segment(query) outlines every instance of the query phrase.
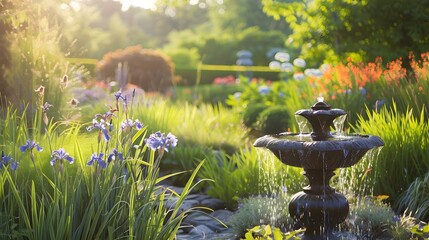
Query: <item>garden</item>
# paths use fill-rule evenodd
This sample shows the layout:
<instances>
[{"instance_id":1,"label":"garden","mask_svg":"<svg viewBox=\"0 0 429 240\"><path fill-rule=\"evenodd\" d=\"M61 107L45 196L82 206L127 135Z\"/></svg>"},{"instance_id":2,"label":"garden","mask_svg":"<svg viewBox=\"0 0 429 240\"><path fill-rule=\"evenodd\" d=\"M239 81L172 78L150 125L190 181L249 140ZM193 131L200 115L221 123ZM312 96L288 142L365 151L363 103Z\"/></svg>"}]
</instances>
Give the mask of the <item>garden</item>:
<instances>
[{"instance_id":1,"label":"garden","mask_svg":"<svg viewBox=\"0 0 429 240\"><path fill-rule=\"evenodd\" d=\"M298 110L311 108L318 100L345 111L344 123L329 124L328 130L336 136L379 136L384 144L367 152L353 166L335 169L329 184L347 199L349 208L346 218L333 228L338 239L429 239L429 69L428 28L414 27L428 18L424 13L429 7L427 2L411 3L402 0L390 5L380 1L353 3L349 1L295 1L251 0L197 1L157 0L151 8L125 5L126 1L72 0L13 1L5 0L0 3L0 152L0 239L301 239L306 229L290 213L293 196L309 184L308 169L284 164L268 149L254 147L255 141L263 136L284 133L302 134L316 131L296 115ZM381 6L389 13L382 20L377 14ZM409 17L408 25L396 18L405 15ZM368 28L361 29L368 19L373 20Z\"/></svg>"}]
</instances>

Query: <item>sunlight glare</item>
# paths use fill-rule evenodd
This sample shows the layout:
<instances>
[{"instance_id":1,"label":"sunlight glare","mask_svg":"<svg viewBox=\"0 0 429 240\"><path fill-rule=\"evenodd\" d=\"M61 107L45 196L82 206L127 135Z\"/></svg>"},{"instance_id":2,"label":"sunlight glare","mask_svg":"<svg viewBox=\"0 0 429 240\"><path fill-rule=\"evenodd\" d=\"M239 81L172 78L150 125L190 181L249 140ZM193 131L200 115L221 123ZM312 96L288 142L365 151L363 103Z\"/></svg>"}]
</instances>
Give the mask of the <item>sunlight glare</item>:
<instances>
[{"instance_id":1,"label":"sunlight glare","mask_svg":"<svg viewBox=\"0 0 429 240\"><path fill-rule=\"evenodd\" d=\"M150 9L154 10L156 9L156 5L155 4L156 0L120 0L120 1L122 5L122 10L124 11L128 10L131 6L134 7L138 7L146 9Z\"/></svg>"}]
</instances>

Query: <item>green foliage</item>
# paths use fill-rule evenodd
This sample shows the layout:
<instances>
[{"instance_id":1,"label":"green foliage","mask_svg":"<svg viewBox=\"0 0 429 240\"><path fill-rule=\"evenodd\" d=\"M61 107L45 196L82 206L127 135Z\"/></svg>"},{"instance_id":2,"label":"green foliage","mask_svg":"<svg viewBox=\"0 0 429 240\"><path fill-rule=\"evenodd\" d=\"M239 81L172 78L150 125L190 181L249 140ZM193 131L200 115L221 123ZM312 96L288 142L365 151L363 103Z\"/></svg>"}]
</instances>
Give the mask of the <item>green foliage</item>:
<instances>
[{"instance_id":1,"label":"green foliage","mask_svg":"<svg viewBox=\"0 0 429 240\"><path fill-rule=\"evenodd\" d=\"M280 229L275 227L272 230L270 225L261 225L248 230L248 231L245 235L245 240L271 240L296 239L300 239L297 235L305 230L302 230L302 229L290 232L284 233L282 233Z\"/></svg>"},{"instance_id":2,"label":"green foliage","mask_svg":"<svg viewBox=\"0 0 429 240\"><path fill-rule=\"evenodd\" d=\"M396 204L398 210L402 212L406 212L414 217L426 222L429 221L429 201L427 197L429 190L429 173L427 173L423 176L415 179L404 192L400 195Z\"/></svg>"},{"instance_id":3,"label":"green foliage","mask_svg":"<svg viewBox=\"0 0 429 240\"><path fill-rule=\"evenodd\" d=\"M350 211L349 221L352 222L351 231L357 233L364 238L375 239L383 235L383 233L390 229L393 224L393 220L395 215L391 208L381 200L376 197L367 197L363 199L358 199L357 203L353 204L353 210Z\"/></svg>"},{"instance_id":4,"label":"green foliage","mask_svg":"<svg viewBox=\"0 0 429 240\"><path fill-rule=\"evenodd\" d=\"M255 127L254 125L257 121L260 114L266 109L266 105L262 103L258 103L260 104L252 104L245 108L242 114L243 122L246 127L250 128Z\"/></svg>"},{"instance_id":5,"label":"green foliage","mask_svg":"<svg viewBox=\"0 0 429 240\"><path fill-rule=\"evenodd\" d=\"M301 169L287 166L275 159L274 155L266 151L259 151L254 148L251 148L229 155L223 152L216 154L211 157L207 156L205 164L200 174L203 178L212 179L214 182L208 182L208 194L214 197L221 199L226 202L228 209L235 209L237 206L237 200L255 195L264 194L274 194L286 190L294 193L300 189L303 178L301 174Z\"/></svg>"},{"instance_id":6,"label":"green foliage","mask_svg":"<svg viewBox=\"0 0 429 240\"><path fill-rule=\"evenodd\" d=\"M166 189L156 184L179 173L175 173L159 177L159 166L165 152L163 148L156 150L149 150L144 141L146 129L134 130L120 127L121 120L133 118L132 108L122 108L117 112L118 120L114 122L113 130L107 131L111 138L106 140L100 139L101 130L95 134L93 140L86 143L80 130L82 126L77 124L62 126L58 124L51 125L46 111L38 109L32 126L43 126L33 129L30 136L25 115L21 116L10 107L0 122L2 152L6 153L2 158L0 181L0 198L4 200L0 208L0 232L3 237L38 239L108 239L127 238L150 239L173 239L186 213L179 211L185 198L195 186L193 182L204 161L198 164L186 183L182 195L168 193ZM99 161L89 166L90 153L104 153L103 161L108 161L107 156L114 148L122 153L104 167ZM74 159L74 164L70 164L62 158L50 164L56 148L63 147L70 152ZM30 149L18 151L18 146L29 138L41 145L45 149ZM10 156L19 162L18 167L14 172L10 165L4 165L4 156Z\"/></svg>"},{"instance_id":7,"label":"green foliage","mask_svg":"<svg viewBox=\"0 0 429 240\"><path fill-rule=\"evenodd\" d=\"M382 137L385 145L380 153L373 163L365 162L359 163L355 169L361 169L360 178L366 178L366 184L373 187L374 195L389 195L392 201L397 200L398 196L407 189L410 184L417 178L422 176L429 170L429 154L428 150L429 138L429 127L422 111L419 118L415 117L411 109L404 113L400 113L393 104L391 109L386 108L382 108L380 112L376 112L367 110L368 119L359 118L358 126L354 128L355 132L365 133Z\"/></svg>"},{"instance_id":8,"label":"green foliage","mask_svg":"<svg viewBox=\"0 0 429 240\"><path fill-rule=\"evenodd\" d=\"M49 9L49 4L41 4L40 6L28 5L21 2L14 2L15 7L10 10L9 14L17 16L9 21L10 27L16 30L3 35L7 38L9 44L10 64L9 68L4 68L4 82L0 83L8 90L3 93L2 105L11 104L18 109L22 110L26 108L29 119L32 119L32 115L46 102L53 103L56 105L55 112L52 113L57 120L63 118L65 108L70 108L68 104L72 98L69 89L71 84L76 83L78 79L77 74L83 76L86 74L84 69L78 66L74 66L65 61L64 55L60 50L58 45L60 34L58 26L52 23L53 20L47 13ZM39 102L39 95L43 94L43 102ZM38 19L38 21L33 21L30 19ZM36 88L40 91L35 92Z\"/></svg>"},{"instance_id":9,"label":"green foliage","mask_svg":"<svg viewBox=\"0 0 429 240\"><path fill-rule=\"evenodd\" d=\"M245 135L245 131L241 128L241 124L239 120L232 110L220 105L213 106L210 104L200 104L198 107L189 103L178 102L174 103L159 98L151 99L139 100L139 105L135 110L135 116L143 122L148 125L149 129L155 131L158 129L165 132L174 132L177 137L180 138L184 145L199 145L215 149L222 149L228 152L234 151L248 145ZM224 133L228 133L227 137Z\"/></svg>"},{"instance_id":10,"label":"green foliage","mask_svg":"<svg viewBox=\"0 0 429 240\"><path fill-rule=\"evenodd\" d=\"M292 228L293 221L289 215L288 206L289 199L283 194L276 197L251 197L242 201L238 210L231 218L229 222L238 236L248 236L245 230L249 230L249 232L256 233L253 228L260 225L267 225L278 228L284 230ZM271 233L267 231L267 235L271 235Z\"/></svg>"},{"instance_id":11,"label":"green foliage","mask_svg":"<svg viewBox=\"0 0 429 240\"><path fill-rule=\"evenodd\" d=\"M335 60L358 56L357 60L372 61L377 57L381 57L389 61L401 57L406 58L410 50L419 53L426 51L422 43L427 41L428 35L427 28L422 28L420 24L428 22L428 17L425 13L428 8L428 1L419 1L411 3L405 0L396 1L392 4L385 0L365 1L350 1L346 0L338 1L312 1L304 0L283 2L271 0L263 0L265 11L279 20L283 17L293 31L291 37L293 44L301 45L303 56L307 59L321 63L326 57ZM385 16L380 16L380 11L385 12Z\"/></svg>"},{"instance_id":12,"label":"green foliage","mask_svg":"<svg viewBox=\"0 0 429 240\"><path fill-rule=\"evenodd\" d=\"M164 91L169 87L173 85L173 65L168 57L159 51L147 49L142 49L141 46L137 45L105 54L102 60L97 65L97 71L102 79L108 82L116 80L121 88L125 88L125 84L128 83L134 84L146 91ZM119 72L124 75L117 77Z\"/></svg>"},{"instance_id":13,"label":"green foliage","mask_svg":"<svg viewBox=\"0 0 429 240\"><path fill-rule=\"evenodd\" d=\"M289 121L290 117L288 108L284 106L273 106L266 109L259 114L257 122L257 129L264 135L275 134L288 131L290 129L290 125Z\"/></svg>"},{"instance_id":14,"label":"green foliage","mask_svg":"<svg viewBox=\"0 0 429 240\"><path fill-rule=\"evenodd\" d=\"M235 64L237 59L236 53L239 51L245 49L253 53L252 60L255 65L268 65L269 61L266 55L268 51L275 47L283 48L285 35L277 31L262 31L256 27L243 30L240 34L234 36L226 35L222 36L216 35L209 35L200 45L192 47L197 47L199 51L199 55L203 57L202 61L206 64Z\"/></svg>"},{"instance_id":15,"label":"green foliage","mask_svg":"<svg viewBox=\"0 0 429 240\"><path fill-rule=\"evenodd\" d=\"M289 128L293 131L298 129L295 119L295 115L294 114L296 110L307 108L313 104L316 98L313 94L312 88L307 80L299 81L290 80L292 81L277 81L273 82L269 81L254 81L248 82L244 81L240 81L242 88L241 94L235 94L230 96L226 103L232 107L244 117L244 113L249 110L247 108L257 105L263 104L267 109L273 106L282 106L288 113L282 121L288 122L286 130Z\"/></svg>"},{"instance_id":16,"label":"green foliage","mask_svg":"<svg viewBox=\"0 0 429 240\"><path fill-rule=\"evenodd\" d=\"M200 59L200 57L197 51L198 50L194 48L192 49L179 48L175 49L169 49L171 50L165 49L164 52L169 56L176 66L181 67L193 67L197 66Z\"/></svg>"},{"instance_id":17,"label":"green foliage","mask_svg":"<svg viewBox=\"0 0 429 240\"><path fill-rule=\"evenodd\" d=\"M197 105L201 103L210 103L214 105L220 104L224 104L230 95L235 93L241 90L243 88L239 85L232 84L226 85L210 85L204 84L206 85L201 85L190 87L192 86L178 86L174 89L175 91L175 96L171 97L176 101L181 102L187 101L186 102L192 103Z\"/></svg>"},{"instance_id":18,"label":"green foliage","mask_svg":"<svg viewBox=\"0 0 429 240\"><path fill-rule=\"evenodd\" d=\"M407 239L418 239L419 234L415 234L420 230L419 226L423 225L422 224L418 224L415 218L414 218L409 215L404 214L401 216L396 216L393 221L394 223L389 231L389 233L392 237L392 238L396 240ZM419 232L422 233L424 232Z\"/></svg>"}]
</instances>

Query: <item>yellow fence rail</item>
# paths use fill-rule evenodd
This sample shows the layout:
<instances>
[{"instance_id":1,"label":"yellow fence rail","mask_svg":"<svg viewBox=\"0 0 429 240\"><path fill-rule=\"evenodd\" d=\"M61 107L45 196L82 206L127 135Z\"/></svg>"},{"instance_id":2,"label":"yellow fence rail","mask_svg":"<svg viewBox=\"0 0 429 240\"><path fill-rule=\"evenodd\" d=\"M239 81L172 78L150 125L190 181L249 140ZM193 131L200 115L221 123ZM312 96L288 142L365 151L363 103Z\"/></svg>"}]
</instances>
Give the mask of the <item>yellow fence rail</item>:
<instances>
[{"instance_id":1,"label":"yellow fence rail","mask_svg":"<svg viewBox=\"0 0 429 240\"><path fill-rule=\"evenodd\" d=\"M242 71L263 72L277 72L281 71L279 70L272 69L267 66L250 66L228 65L214 65L204 64L200 64L194 68L190 67L178 67L178 69L188 70L205 71ZM67 58L68 61L72 63L84 64L91 65L96 65L98 61L98 59L85 58Z\"/></svg>"}]
</instances>

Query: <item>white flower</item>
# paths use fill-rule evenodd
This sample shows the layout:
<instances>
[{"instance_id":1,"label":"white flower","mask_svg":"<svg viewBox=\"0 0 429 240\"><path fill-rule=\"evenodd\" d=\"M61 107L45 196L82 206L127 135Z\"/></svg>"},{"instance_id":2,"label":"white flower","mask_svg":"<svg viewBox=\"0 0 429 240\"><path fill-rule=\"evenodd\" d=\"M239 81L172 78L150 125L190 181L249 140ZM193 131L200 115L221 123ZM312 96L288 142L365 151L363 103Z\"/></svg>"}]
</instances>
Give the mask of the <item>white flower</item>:
<instances>
[{"instance_id":1,"label":"white flower","mask_svg":"<svg viewBox=\"0 0 429 240\"><path fill-rule=\"evenodd\" d=\"M293 77L294 79L300 81L298 80L302 80L306 77L305 76L303 73L299 72L298 73L294 73Z\"/></svg>"},{"instance_id":2,"label":"white flower","mask_svg":"<svg viewBox=\"0 0 429 240\"><path fill-rule=\"evenodd\" d=\"M304 73L306 76L319 77L323 76L323 72L321 70L317 69L308 68L310 69L306 69L304 72Z\"/></svg>"},{"instance_id":3,"label":"white flower","mask_svg":"<svg viewBox=\"0 0 429 240\"><path fill-rule=\"evenodd\" d=\"M293 62L294 65L298 67L304 68L306 65L306 63L304 59L300 58L296 58Z\"/></svg>"},{"instance_id":4,"label":"white flower","mask_svg":"<svg viewBox=\"0 0 429 240\"><path fill-rule=\"evenodd\" d=\"M284 52L277 52L274 57L274 59L275 59L281 62L288 62L290 59L290 55L288 53Z\"/></svg>"},{"instance_id":5,"label":"white flower","mask_svg":"<svg viewBox=\"0 0 429 240\"><path fill-rule=\"evenodd\" d=\"M277 70L281 68L280 62L276 61L271 61L269 64L269 68L275 70Z\"/></svg>"},{"instance_id":6,"label":"white flower","mask_svg":"<svg viewBox=\"0 0 429 240\"><path fill-rule=\"evenodd\" d=\"M286 72L290 72L293 71L293 65L291 63L287 62L283 63L281 65L281 70Z\"/></svg>"},{"instance_id":7,"label":"white flower","mask_svg":"<svg viewBox=\"0 0 429 240\"><path fill-rule=\"evenodd\" d=\"M320 69L322 72L326 72L331 66L331 65L324 63L326 64L322 64L320 67Z\"/></svg>"},{"instance_id":8,"label":"white flower","mask_svg":"<svg viewBox=\"0 0 429 240\"><path fill-rule=\"evenodd\" d=\"M241 97L242 93L240 92L235 92L233 95L235 99L239 100Z\"/></svg>"}]
</instances>

